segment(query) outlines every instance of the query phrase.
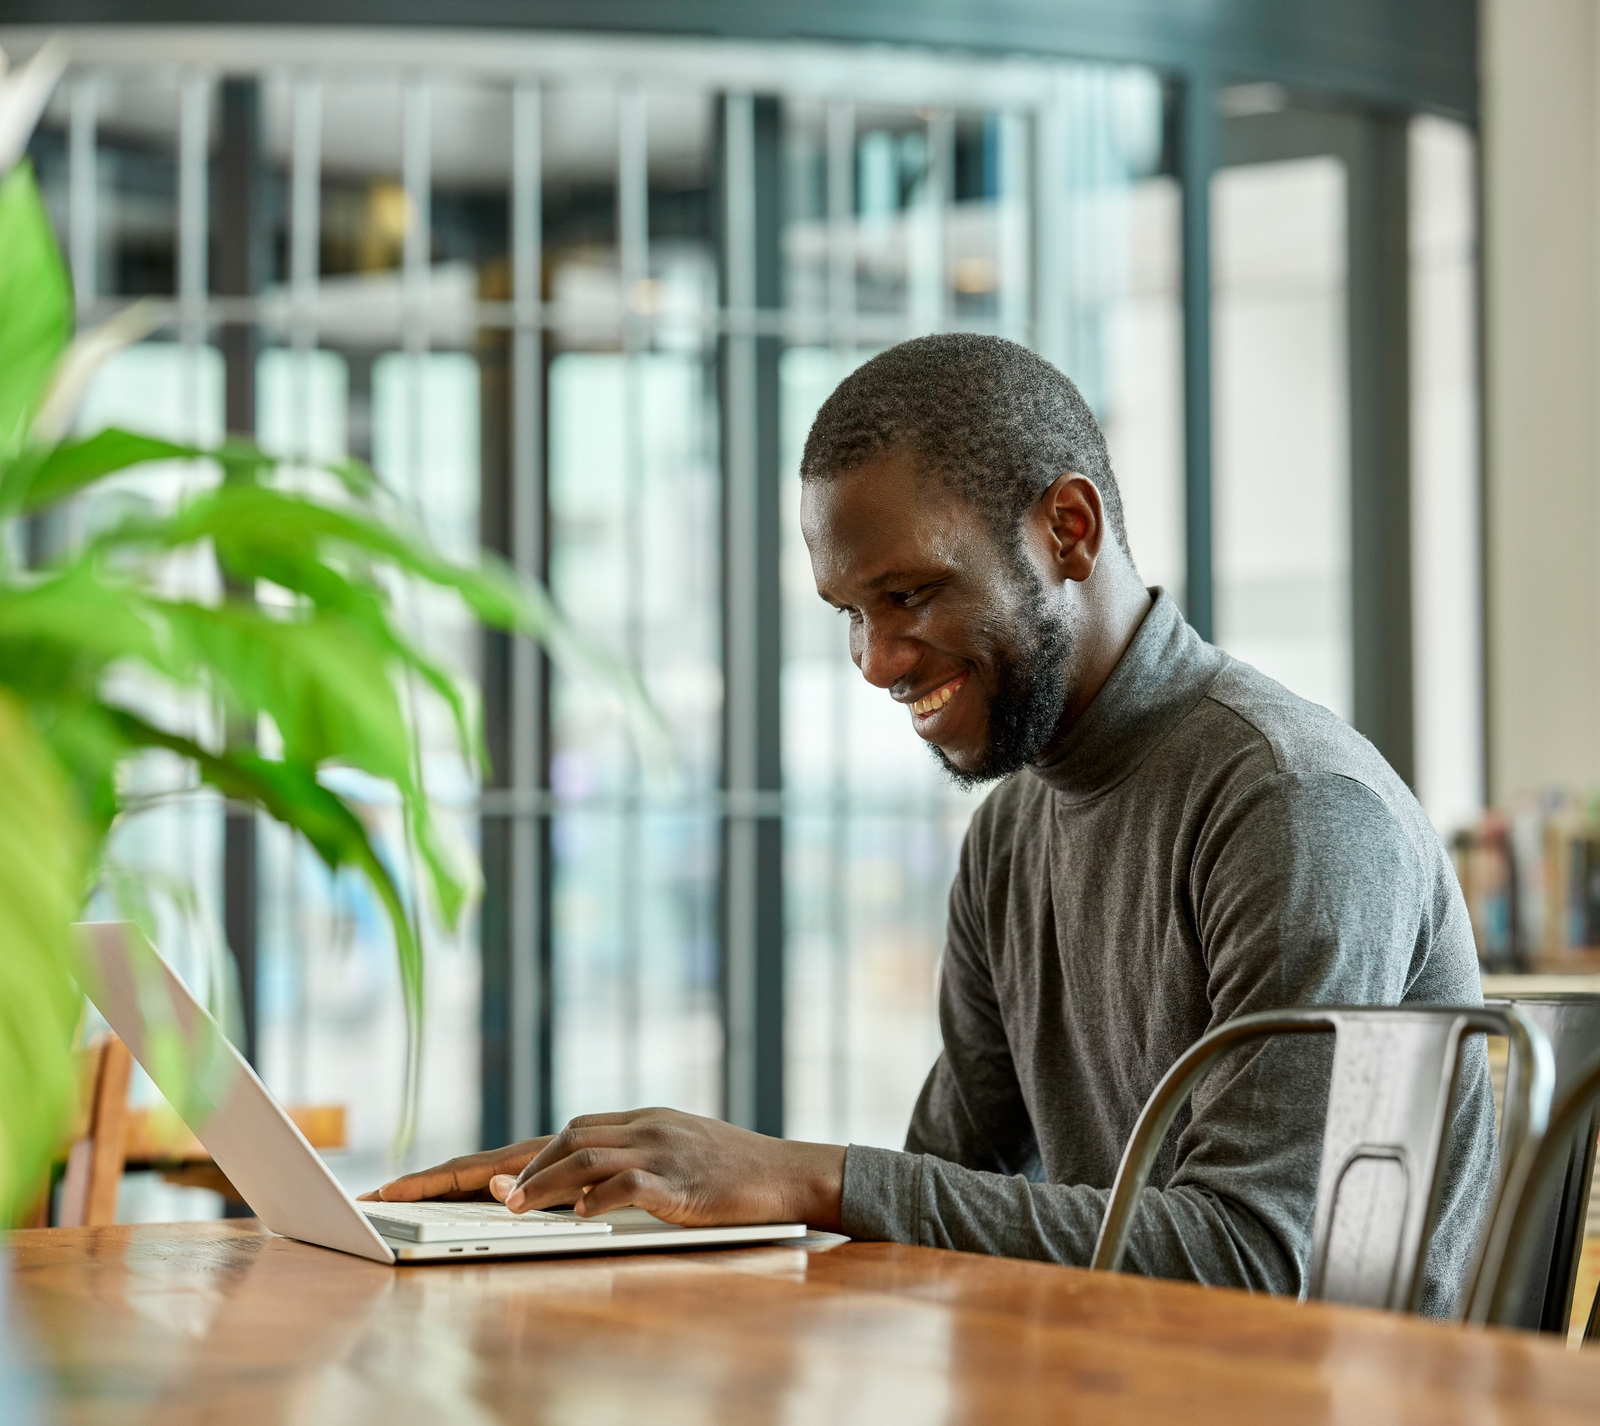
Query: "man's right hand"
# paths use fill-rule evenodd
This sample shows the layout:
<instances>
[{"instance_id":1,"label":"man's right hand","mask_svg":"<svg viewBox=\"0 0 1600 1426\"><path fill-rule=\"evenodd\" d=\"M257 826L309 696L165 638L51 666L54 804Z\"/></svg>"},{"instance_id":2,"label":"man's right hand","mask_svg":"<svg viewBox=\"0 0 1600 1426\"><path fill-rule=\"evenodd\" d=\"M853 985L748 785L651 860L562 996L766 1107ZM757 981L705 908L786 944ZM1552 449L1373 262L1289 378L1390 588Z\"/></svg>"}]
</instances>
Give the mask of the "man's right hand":
<instances>
[{"instance_id":1,"label":"man's right hand","mask_svg":"<svg viewBox=\"0 0 1600 1426\"><path fill-rule=\"evenodd\" d=\"M490 1180L497 1175L519 1175L526 1166L550 1141L549 1136L526 1140L497 1149L458 1157L440 1165L404 1175L375 1190L358 1196L364 1201L410 1202L429 1199L494 1201L488 1187Z\"/></svg>"}]
</instances>

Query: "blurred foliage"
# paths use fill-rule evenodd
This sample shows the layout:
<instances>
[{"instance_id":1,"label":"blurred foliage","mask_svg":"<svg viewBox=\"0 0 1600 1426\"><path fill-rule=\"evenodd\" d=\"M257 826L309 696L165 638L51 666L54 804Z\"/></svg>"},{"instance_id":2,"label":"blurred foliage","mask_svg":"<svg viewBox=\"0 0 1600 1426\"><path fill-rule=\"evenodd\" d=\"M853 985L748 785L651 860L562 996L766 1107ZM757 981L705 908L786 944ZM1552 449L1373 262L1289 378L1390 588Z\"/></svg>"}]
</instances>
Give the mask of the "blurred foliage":
<instances>
[{"instance_id":1,"label":"blurred foliage","mask_svg":"<svg viewBox=\"0 0 1600 1426\"><path fill-rule=\"evenodd\" d=\"M72 1094L70 1052L81 1002L70 982L76 951L70 928L102 872L106 837L127 809L123 791L129 761L158 749L184 760L197 779L234 801L262 809L304 837L331 870L359 872L385 907L396 947L408 1027L402 1142L410 1135L416 1100L423 1002L422 895L446 928L457 928L476 885L471 855L440 836L423 782L412 690L424 689L448 708L462 753L481 772L484 756L475 691L421 650L395 618L396 594L417 582L452 592L483 624L534 636L555 653L597 667L628 704L636 727L651 721L643 696L617 665L571 638L543 592L491 558L472 568L444 559L368 468L355 461L291 469L244 441L205 450L113 428L82 438L64 433L96 363L140 330L134 321L121 340L92 332L72 341L72 288L28 163L20 161L0 183L0 1222L10 1221L42 1177ZM326 775L332 768L357 769L396 789L416 891ZM30 524L109 482L89 531L41 567L24 559ZM155 505L122 475L152 462L195 462L191 493L173 505Z\"/></svg>"}]
</instances>

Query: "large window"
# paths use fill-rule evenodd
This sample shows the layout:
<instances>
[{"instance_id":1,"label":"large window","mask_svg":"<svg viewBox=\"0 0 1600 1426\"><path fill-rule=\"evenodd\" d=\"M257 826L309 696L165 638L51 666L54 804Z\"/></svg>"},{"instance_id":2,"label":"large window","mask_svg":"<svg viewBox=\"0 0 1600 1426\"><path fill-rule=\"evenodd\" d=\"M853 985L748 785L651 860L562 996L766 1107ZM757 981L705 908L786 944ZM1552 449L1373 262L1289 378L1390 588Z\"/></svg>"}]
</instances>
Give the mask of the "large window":
<instances>
[{"instance_id":1,"label":"large window","mask_svg":"<svg viewBox=\"0 0 1600 1426\"><path fill-rule=\"evenodd\" d=\"M1075 376L1105 425L1126 500L1131 545L1147 581L1183 590L1176 186L1162 171L1163 92L1148 71L1077 65L1064 70L1053 102L1038 111L918 108L799 100L786 110L784 263L789 313L797 328L782 359L784 823L787 921L787 1128L796 1136L900 1145L913 1101L939 1046L934 1001L948 890L974 797L951 788L911 729L903 709L863 681L849 660L842 620L817 598L799 526L799 455L811 417L838 380L875 350L911 335L953 327L992 332L1039 345Z\"/></svg>"},{"instance_id":2,"label":"large window","mask_svg":"<svg viewBox=\"0 0 1600 1426\"><path fill-rule=\"evenodd\" d=\"M1197 110L1169 78L1132 65L555 35L257 32L246 50L222 32L151 29L111 37L86 28L33 149L89 321L138 296L156 303L160 330L107 367L82 416L199 440L245 430L287 458L367 458L453 556L487 544L547 583L582 637L632 671L669 734L665 758L629 732L636 711L581 670L474 629L445 601L417 600L404 615L435 655L482 680L493 771L482 786L422 701L428 783L488 872L481 913L460 939L432 933L419 1160L538 1131L577 1113L635 1103L667 1103L800 1135L896 1144L939 1042L934 1006L948 887L974 800L947 785L896 706L850 666L844 627L816 597L797 517L799 453L814 411L843 374L896 340L951 328L1000 334L1031 345L1075 377L1106 429L1140 573L1205 611L1213 569L1185 567L1212 506L1218 641L1367 729L1376 688L1359 522L1386 476L1361 452L1375 401L1353 313L1372 287L1351 255L1373 210L1347 117L1225 99L1203 217L1179 183ZM254 938L258 1064L284 1099L347 1105L353 1146L335 1166L353 1184L383 1173L398 1108L403 1017L392 951L377 908L274 826L256 828L254 908L224 894L236 820L157 759L135 773L152 800L116 842L125 861L201 891L162 922L165 947L198 976L224 921ZM1470 513L1472 371L1450 356L1471 319L1470 137L1439 124L1413 135L1417 438L1418 654L1474 687ZM1439 809L1472 803L1478 728L1455 693L1417 706L1419 772ZM1210 223L1210 312L1181 281ZM167 501L211 474L185 467L139 477ZM395 820L383 788L348 782L380 832ZM96 518L89 508L36 541L45 555ZM1193 406L1211 371L1215 442Z\"/></svg>"}]
</instances>

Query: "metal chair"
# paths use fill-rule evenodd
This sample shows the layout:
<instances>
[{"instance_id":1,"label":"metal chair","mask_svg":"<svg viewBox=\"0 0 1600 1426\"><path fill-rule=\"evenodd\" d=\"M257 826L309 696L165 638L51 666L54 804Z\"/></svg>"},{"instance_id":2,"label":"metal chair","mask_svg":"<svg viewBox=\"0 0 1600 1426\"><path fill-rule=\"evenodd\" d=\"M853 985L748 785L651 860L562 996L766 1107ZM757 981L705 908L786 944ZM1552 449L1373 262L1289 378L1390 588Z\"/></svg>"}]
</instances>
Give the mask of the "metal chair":
<instances>
[{"instance_id":1,"label":"metal chair","mask_svg":"<svg viewBox=\"0 0 1600 1426\"><path fill-rule=\"evenodd\" d=\"M1471 1323L1500 1326L1521 1326L1519 1316L1534 1284L1544 1276L1547 1256L1544 1250L1552 1201L1571 1183L1574 1158L1593 1159L1596 1106L1600 1103L1600 1055L1573 1075L1549 1117L1547 1129L1525 1141L1517 1158L1511 1161L1484 1250L1467 1316ZM1600 1296L1598 1292L1585 1329L1585 1341L1600 1336ZM1586 1136L1588 1144L1573 1143L1578 1134Z\"/></svg>"},{"instance_id":2,"label":"metal chair","mask_svg":"<svg viewBox=\"0 0 1600 1426\"><path fill-rule=\"evenodd\" d=\"M1521 1158L1530 1136L1543 1132L1555 1077L1549 1040L1533 1021L1515 1007L1303 1007L1244 1015L1205 1035L1168 1070L1141 1113L1117 1171L1091 1267L1118 1271L1152 1163L1178 1110L1211 1066L1227 1052L1277 1035L1334 1034L1335 1046L1313 1230L1308 1296L1324 1300L1413 1311L1417 1308L1436 1206L1463 1034L1504 1034L1512 1047L1501 1135L1502 1163Z\"/></svg>"},{"instance_id":3,"label":"metal chair","mask_svg":"<svg viewBox=\"0 0 1600 1426\"><path fill-rule=\"evenodd\" d=\"M1592 1106L1585 1124L1575 1124L1565 1161L1565 1173L1554 1172L1538 1198L1544 1206L1543 1220L1529 1241L1527 1262L1514 1288L1514 1296L1506 1296L1496 1324L1555 1333L1566 1337L1582 1249L1600 1120L1600 1104ZM1551 1043L1555 1062L1555 1103L1561 1105L1587 1065L1600 1054L1600 995L1577 993L1520 993L1486 1002L1493 1008L1513 1003L1543 1029Z\"/></svg>"}]
</instances>

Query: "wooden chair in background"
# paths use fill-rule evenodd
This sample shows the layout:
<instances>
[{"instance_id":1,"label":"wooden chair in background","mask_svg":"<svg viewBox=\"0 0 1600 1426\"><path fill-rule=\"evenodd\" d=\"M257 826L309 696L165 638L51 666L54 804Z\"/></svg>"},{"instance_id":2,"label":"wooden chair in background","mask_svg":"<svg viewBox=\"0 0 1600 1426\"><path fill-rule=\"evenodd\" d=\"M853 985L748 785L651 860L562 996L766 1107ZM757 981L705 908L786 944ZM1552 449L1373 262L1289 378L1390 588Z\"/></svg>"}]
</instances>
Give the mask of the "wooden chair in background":
<instances>
[{"instance_id":1,"label":"wooden chair in background","mask_svg":"<svg viewBox=\"0 0 1600 1426\"><path fill-rule=\"evenodd\" d=\"M67 1155L57 1226L104 1226L116 1222L117 1196L124 1168L128 1131L128 1090L133 1058L124 1043L114 1034L99 1035L80 1055L80 1112Z\"/></svg>"},{"instance_id":2,"label":"wooden chair in background","mask_svg":"<svg viewBox=\"0 0 1600 1426\"><path fill-rule=\"evenodd\" d=\"M64 1152L65 1168L56 1215L51 1219L51 1193L47 1185L34 1212L23 1221L25 1227L75 1227L112 1225L116 1222L119 1187L125 1170L150 1170L176 1185L209 1189L238 1205L243 1201L193 1133L166 1106L130 1108L127 1100L133 1059L125 1044L113 1033L98 1036L78 1054L79 1104ZM347 1147L346 1111L342 1105L286 1106L286 1111L315 1150L337 1150Z\"/></svg>"}]
</instances>

